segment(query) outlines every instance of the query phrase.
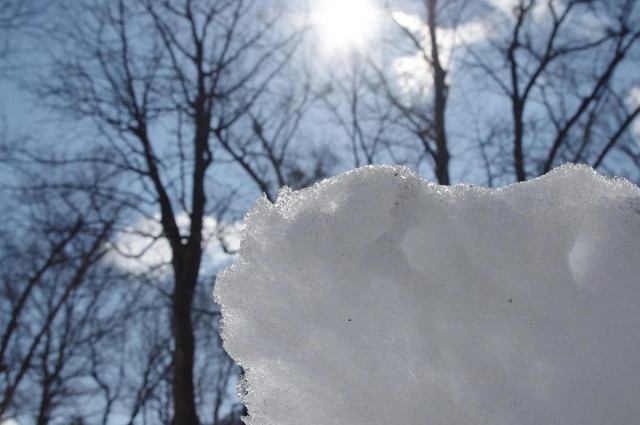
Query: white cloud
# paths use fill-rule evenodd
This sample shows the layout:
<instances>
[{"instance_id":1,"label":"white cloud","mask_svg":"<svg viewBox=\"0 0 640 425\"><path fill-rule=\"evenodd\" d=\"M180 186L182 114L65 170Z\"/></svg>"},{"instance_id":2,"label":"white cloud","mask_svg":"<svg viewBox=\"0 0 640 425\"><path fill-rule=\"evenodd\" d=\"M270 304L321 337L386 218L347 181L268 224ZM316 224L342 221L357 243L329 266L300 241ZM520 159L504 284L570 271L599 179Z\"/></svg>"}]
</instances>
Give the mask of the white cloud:
<instances>
[{"instance_id":1,"label":"white cloud","mask_svg":"<svg viewBox=\"0 0 640 425\"><path fill-rule=\"evenodd\" d=\"M637 108L640 104L640 86L631 89L627 100L631 108ZM636 119L632 124L631 131L634 136L640 144L640 120Z\"/></svg>"},{"instance_id":2,"label":"white cloud","mask_svg":"<svg viewBox=\"0 0 640 425\"><path fill-rule=\"evenodd\" d=\"M640 103L640 86L636 87L633 87L630 91L628 98L629 105L633 108L637 107Z\"/></svg>"},{"instance_id":3,"label":"white cloud","mask_svg":"<svg viewBox=\"0 0 640 425\"><path fill-rule=\"evenodd\" d=\"M515 18L515 12L521 2L518 0L488 0L488 3L496 9L513 18ZM537 19L545 15L548 11L547 2L539 1L534 3L531 10L532 16Z\"/></svg>"},{"instance_id":4,"label":"white cloud","mask_svg":"<svg viewBox=\"0 0 640 425\"><path fill-rule=\"evenodd\" d=\"M162 228L159 215L151 217L141 217L136 223L123 229L117 236L113 246L114 250L109 254L108 259L114 265L124 270L134 273L144 273L159 276L165 276L171 273L171 263L172 255L168 241L162 236ZM202 265L202 271L213 271L227 265L235 258L235 254L227 253L220 242L223 241L227 251L236 252L239 248L243 224L238 222L228 223L220 223L212 217L205 217L204 221L203 238L205 242ZM175 216L182 235L187 235L190 222L188 214L183 212Z\"/></svg>"},{"instance_id":5,"label":"white cloud","mask_svg":"<svg viewBox=\"0 0 640 425\"><path fill-rule=\"evenodd\" d=\"M407 96L414 95L422 96L430 91L433 84L433 81L430 70L421 54L418 53L412 56L404 56L394 59L393 64L393 68L396 75L397 81L402 93Z\"/></svg>"},{"instance_id":6,"label":"white cloud","mask_svg":"<svg viewBox=\"0 0 640 425\"><path fill-rule=\"evenodd\" d=\"M408 14L400 11L392 12L392 17L397 23L399 25L405 28L414 33L420 33L423 37L427 36L426 26L418 16L414 14Z\"/></svg>"},{"instance_id":7,"label":"white cloud","mask_svg":"<svg viewBox=\"0 0 640 425\"><path fill-rule=\"evenodd\" d=\"M407 95L424 95L430 91L433 83L430 68L422 52L416 52L415 54L398 57L393 62L393 68L396 74L398 83L403 93ZM485 22L480 20L475 20L460 25L456 28L437 28L437 34L439 49L439 58L444 67L454 66L452 57L456 49L463 44L467 45L477 43L489 38L490 32ZM393 19L400 25L412 33L419 41L426 55L431 56L431 45L428 27L417 15L397 11L392 13Z\"/></svg>"},{"instance_id":8,"label":"white cloud","mask_svg":"<svg viewBox=\"0 0 640 425\"><path fill-rule=\"evenodd\" d=\"M495 8L503 12L511 15L519 3L519 0L488 0L488 3L492 5Z\"/></svg>"}]
</instances>

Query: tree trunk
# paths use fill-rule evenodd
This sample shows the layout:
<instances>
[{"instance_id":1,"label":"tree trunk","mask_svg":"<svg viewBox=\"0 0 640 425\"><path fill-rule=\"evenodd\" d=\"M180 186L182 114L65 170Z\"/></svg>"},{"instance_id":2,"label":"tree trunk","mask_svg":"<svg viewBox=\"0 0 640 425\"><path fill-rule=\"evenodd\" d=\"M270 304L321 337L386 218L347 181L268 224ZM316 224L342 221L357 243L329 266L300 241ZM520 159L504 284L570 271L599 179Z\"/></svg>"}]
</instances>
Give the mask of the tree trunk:
<instances>
[{"instance_id":1,"label":"tree trunk","mask_svg":"<svg viewBox=\"0 0 640 425\"><path fill-rule=\"evenodd\" d=\"M196 411L193 378L195 343L191 313L194 293L197 282L201 254L197 251L199 247L195 248L185 247L184 252L173 254L180 258L176 262L174 258L175 284L173 296L173 328L175 348L173 370L173 380L172 384L174 403L174 412L173 425L199 425L199 419Z\"/></svg>"},{"instance_id":2,"label":"tree trunk","mask_svg":"<svg viewBox=\"0 0 640 425\"><path fill-rule=\"evenodd\" d=\"M436 0L429 0L427 4L428 12L428 24L430 33L431 45L431 52L433 68L435 97L434 102L434 112L436 141L437 151L435 157L435 173L439 184L446 185L450 184L449 172L448 168L450 159L450 155L448 150L445 120L445 115L447 98L447 94L446 72L441 65L439 55L439 48L437 42L436 23Z\"/></svg>"},{"instance_id":3,"label":"tree trunk","mask_svg":"<svg viewBox=\"0 0 640 425\"><path fill-rule=\"evenodd\" d=\"M514 158L514 165L516 177L518 182L522 182L527 179L524 167L523 144L523 135L524 131L523 120L523 107L520 101L514 99L512 109L514 124L514 148L513 152Z\"/></svg>"},{"instance_id":4,"label":"tree trunk","mask_svg":"<svg viewBox=\"0 0 640 425\"><path fill-rule=\"evenodd\" d=\"M50 395L48 390L49 382L43 383L43 387L40 406L36 421L36 425L48 425L50 420L50 416L51 402Z\"/></svg>"}]
</instances>

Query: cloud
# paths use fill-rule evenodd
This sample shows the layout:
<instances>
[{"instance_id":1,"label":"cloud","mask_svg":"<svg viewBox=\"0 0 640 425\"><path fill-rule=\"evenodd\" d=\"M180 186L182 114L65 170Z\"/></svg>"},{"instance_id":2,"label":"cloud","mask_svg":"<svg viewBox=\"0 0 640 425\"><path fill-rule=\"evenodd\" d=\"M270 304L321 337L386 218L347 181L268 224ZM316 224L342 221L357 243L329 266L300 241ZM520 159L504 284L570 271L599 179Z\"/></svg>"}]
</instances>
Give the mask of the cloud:
<instances>
[{"instance_id":1,"label":"cloud","mask_svg":"<svg viewBox=\"0 0 640 425\"><path fill-rule=\"evenodd\" d=\"M515 12L519 6L521 2L520 0L488 0L488 3L492 6L497 10L515 19ZM542 17L549 12L547 7L546 2L539 1L534 3L531 10L532 16L537 19Z\"/></svg>"},{"instance_id":2,"label":"cloud","mask_svg":"<svg viewBox=\"0 0 640 425\"><path fill-rule=\"evenodd\" d=\"M506 13L510 15L514 13L513 12L518 6L520 0L488 0L488 3L496 9L502 12Z\"/></svg>"},{"instance_id":3,"label":"cloud","mask_svg":"<svg viewBox=\"0 0 640 425\"><path fill-rule=\"evenodd\" d=\"M439 57L442 64L447 67L454 67L453 58L455 50L463 45L468 45L484 41L491 36L489 28L483 20L473 20L460 25L455 28L436 28L439 48ZM401 91L407 95L425 95L430 91L433 83L430 67L421 51L410 55L406 55L395 58L393 62L393 67ZM417 15L396 11L391 14L396 23L412 33L419 42L427 56L431 56L431 42L427 24Z\"/></svg>"},{"instance_id":4,"label":"cloud","mask_svg":"<svg viewBox=\"0 0 640 425\"><path fill-rule=\"evenodd\" d=\"M637 108L640 104L640 86L631 89L627 100L628 103L631 108ZM632 124L631 131L636 140L640 143L640 120L636 119Z\"/></svg>"},{"instance_id":5,"label":"cloud","mask_svg":"<svg viewBox=\"0 0 640 425\"><path fill-rule=\"evenodd\" d=\"M117 235L112 245L113 250L108 254L108 261L120 269L137 274L147 274L158 277L164 277L172 272L171 267L172 253L168 242L163 236L159 214L151 217L142 217L132 225L124 228ZM204 217L203 238L205 245L201 272L213 272L231 263L235 258L235 253L239 248L243 224L239 222L221 223L211 217ZM182 212L175 217L182 235L188 235L190 219L186 212Z\"/></svg>"}]
</instances>

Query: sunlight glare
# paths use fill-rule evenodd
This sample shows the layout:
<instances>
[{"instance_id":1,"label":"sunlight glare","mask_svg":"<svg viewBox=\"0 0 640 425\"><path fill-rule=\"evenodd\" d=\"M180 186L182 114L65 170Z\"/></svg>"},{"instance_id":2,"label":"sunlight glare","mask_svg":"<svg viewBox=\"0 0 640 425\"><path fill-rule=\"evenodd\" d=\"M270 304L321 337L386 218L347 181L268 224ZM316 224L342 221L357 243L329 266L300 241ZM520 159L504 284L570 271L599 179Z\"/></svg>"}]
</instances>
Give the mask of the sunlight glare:
<instances>
[{"instance_id":1,"label":"sunlight glare","mask_svg":"<svg viewBox=\"0 0 640 425\"><path fill-rule=\"evenodd\" d=\"M378 22L378 11L374 4L373 0L318 0L318 5L315 20L319 35L323 43L328 50L341 50L362 47L375 33Z\"/></svg>"}]
</instances>

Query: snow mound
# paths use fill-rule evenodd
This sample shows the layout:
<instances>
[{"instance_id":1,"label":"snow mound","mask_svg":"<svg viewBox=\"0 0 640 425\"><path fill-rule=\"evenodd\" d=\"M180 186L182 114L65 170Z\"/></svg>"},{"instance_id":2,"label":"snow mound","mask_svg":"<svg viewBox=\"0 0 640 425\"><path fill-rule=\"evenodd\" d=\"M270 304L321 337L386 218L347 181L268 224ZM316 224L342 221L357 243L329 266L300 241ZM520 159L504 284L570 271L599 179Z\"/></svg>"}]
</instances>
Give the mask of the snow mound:
<instances>
[{"instance_id":1,"label":"snow mound","mask_svg":"<svg viewBox=\"0 0 640 425\"><path fill-rule=\"evenodd\" d=\"M325 181L309 189L293 192L283 189L274 205L261 198L247 216L239 261L219 276L215 296L223 308L225 349L247 370L241 391L249 412L248 425L411 424L597 425L636 424L640 415L640 189L627 181L606 178L585 166L564 166L536 180L493 190L464 185L445 187L429 183L404 167L365 167Z\"/></svg>"}]
</instances>

